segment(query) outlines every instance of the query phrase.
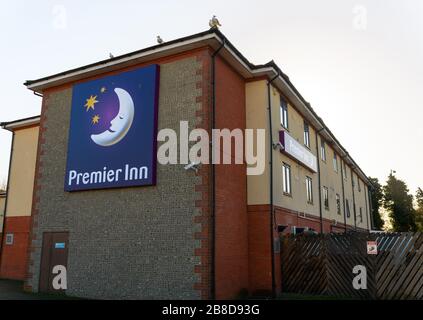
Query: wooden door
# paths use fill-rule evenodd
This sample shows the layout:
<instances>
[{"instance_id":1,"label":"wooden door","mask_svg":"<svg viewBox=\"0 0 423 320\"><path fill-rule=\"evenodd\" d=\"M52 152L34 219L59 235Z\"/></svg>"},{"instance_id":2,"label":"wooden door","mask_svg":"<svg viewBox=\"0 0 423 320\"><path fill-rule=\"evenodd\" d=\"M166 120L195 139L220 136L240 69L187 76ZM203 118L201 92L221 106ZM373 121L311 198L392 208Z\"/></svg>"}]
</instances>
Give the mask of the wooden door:
<instances>
[{"instance_id":1,"label":"wooden door","mask_svg":"<svg viewBox=\"0 0 423 320\"><path fill-rule=\"evenodd\" d=\"M53 268L56 266L63 266L67 269L68 247L68 240L69 236L68 232L45 232L43 236L40 277L39 288L39 292L52 293L62 293L66 290L59 289L55 289L53 285L53 279L59 274L53 274Z\"/></svg>"}]
</instances>

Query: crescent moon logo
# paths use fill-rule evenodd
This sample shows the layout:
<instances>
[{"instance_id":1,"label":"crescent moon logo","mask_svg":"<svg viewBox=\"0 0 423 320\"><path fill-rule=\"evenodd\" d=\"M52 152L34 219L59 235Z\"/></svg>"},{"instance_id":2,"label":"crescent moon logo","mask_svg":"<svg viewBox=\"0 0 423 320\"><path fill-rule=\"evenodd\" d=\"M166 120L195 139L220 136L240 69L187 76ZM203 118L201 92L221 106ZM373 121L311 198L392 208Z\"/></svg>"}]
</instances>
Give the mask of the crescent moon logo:
<instances>
[{"instance_id":1,"label":"crescent moon logo","mask_svg":"<svg viewBox=\"0 0 423 320\"><path fill-rule=\"evenodd\" d=\"M117 116L111 121L111 125L109 129L99 134L95 134L91 135L92 141L98 145L105 147L108 147L116 144L122 140L126 135L130 128L131 128L134 116L134 104L131 96L126 90L119 88L115 88L114 91L117 94L119 102L119 111Z\"/></svg>"}]
</instances>

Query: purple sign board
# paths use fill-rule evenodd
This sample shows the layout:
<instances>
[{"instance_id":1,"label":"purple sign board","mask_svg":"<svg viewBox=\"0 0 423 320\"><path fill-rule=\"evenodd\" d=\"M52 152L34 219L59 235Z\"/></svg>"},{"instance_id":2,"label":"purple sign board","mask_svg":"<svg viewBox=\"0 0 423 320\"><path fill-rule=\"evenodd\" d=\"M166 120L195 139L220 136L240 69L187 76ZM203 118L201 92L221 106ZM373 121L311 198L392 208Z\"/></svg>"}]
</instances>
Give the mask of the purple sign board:
<instances>
[{"instance_id":1,"label":"purple sign board","mask_svg":"<svg viewBox=\"0 0 423 320\"><path fill-rule=\"evenodd\" d=\"M295 160L299 162L314 172L317 172L317 159L315 155L310 152L308 148L307 148L301 144L284 130L279 130L279 140L283 148L282 148L281 152L286 154Z\"/></svg>"},{"instance_id":2,"label":"purple sign board","mask_svg":"<svg viewBox=\"0 0 423 320\"><path fill-rule=\"evenodd\" d=\"M108 76L74 85L72 99L70 125L68 143L67 164L64 187L65 191L71 191L151 185L156 185L156 154L157 118L159 79L159 65L151 65L130 71Z\"/></svg>"}]
</instances>

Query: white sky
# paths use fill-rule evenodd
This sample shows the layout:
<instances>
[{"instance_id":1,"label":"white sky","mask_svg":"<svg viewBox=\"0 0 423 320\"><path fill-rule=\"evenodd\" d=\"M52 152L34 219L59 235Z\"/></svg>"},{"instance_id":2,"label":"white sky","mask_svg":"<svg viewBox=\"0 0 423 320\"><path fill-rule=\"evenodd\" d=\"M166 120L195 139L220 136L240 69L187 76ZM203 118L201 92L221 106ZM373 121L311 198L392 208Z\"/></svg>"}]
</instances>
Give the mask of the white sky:
<instances>
[{"instance_id":1,"label":"white sky","mask_svg":"<svg viewBox=\"0 0 423 320\"><path fill-rule=\"evenodd\" d=\"M397 170L397 176L406 181L413 193L418 186L423 187L423 105L423 1L417 0L353 0L239 1L182 1L102 1L98 0L44 1L0 1L0 90L1 94L0 121L7 121L39 114L42 100L21 84L28 79L35 79L107 58L110 51L116 56L155 44L156 35L160 34L164 40L170 40L206 30L211 16L216 14L223 26L221 30L229 39L252 63L259 64L274 59L346 148L365 173L385 181L390 169ZM11 133L0 129L0 180L7 178Z\"/></svg>"}]
</instances>

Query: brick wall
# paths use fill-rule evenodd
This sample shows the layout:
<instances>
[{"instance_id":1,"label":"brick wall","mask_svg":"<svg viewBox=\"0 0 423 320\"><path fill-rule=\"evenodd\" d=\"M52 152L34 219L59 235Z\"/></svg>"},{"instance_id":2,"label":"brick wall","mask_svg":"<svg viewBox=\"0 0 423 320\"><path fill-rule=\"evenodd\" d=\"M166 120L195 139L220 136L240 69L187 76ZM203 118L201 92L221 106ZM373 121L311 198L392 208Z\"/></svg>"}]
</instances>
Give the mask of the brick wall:
<instances>
[{"instance_id":1,"label":"brick wall","mask_svg":"<svg viewBox=\"0 0 423 320\"><path fill-rule=\"evenodd\" d=\"M232 164L225 164L215 165L216 175L216 256L215 264L216 271L216 299L236 298L242 291L248 290L248 228L247 205L247 181L245 164L235 164L234 147L232 147ZM245 80L240 76L220 58L216 57L216 128L241 129L243 133L246 125L245 102Z\"/></svg>"},{"instance_id":2,"label":"brick wall","mask_svg":"<svg viewBox=\"0 0 423 320\"><path fill-rule=\"evenodd\" d=\"M5 224L2 255L0 270L0 278L20 280L24 280L25 279L27 264L27 260L28 241L30 225L30 216L24 217L5 217ZM10 233L13 234L13 245L6 245L6 234Z\"/></svg>"},{"instance_id":3,"label":"brick wall","mask_svg":"<svg viewBox=\"0 0 423 320\"><path fill-rule=\"evenodd\" d=\"M249 247L249 258L248 262L249 268L249 285L251 294L256 295L267 295L271 293L272 284L271 271L270 238L270 209L269 205L250 205L248 208L248 223L249 239L248 243Z\"/></svg>"},{"instance_id":4,"label":"brick wall","mask_svg":"<svg viewBox=\"0 0 423 320\"><path fill-rule=\"evenodd\" d=\"M162 299L174 298L183 299L195 299L208 296L197 284L210 279L202 279L209 271L196 253L203 251L206 243L197 236L204 226L201 222L201 212L197 205L204 195L201 187L204 182L201 175L183 169L183 165L157 165L157 186L65 193L63 189L66 161L67 141L72 90L70 86L51 90L45 97L42 118L33 212L33 230L30 249L31 256L26 289L38 291L42 232L69 231L68 280L68 295L92 298ZM160 61L159 128L172 128L179 132L179 120L189 120L190 130L203 120L196 112L202 109L202 73L202 65L195 56L183 56L170 61Z\"/></svg>"}]
</instances>

